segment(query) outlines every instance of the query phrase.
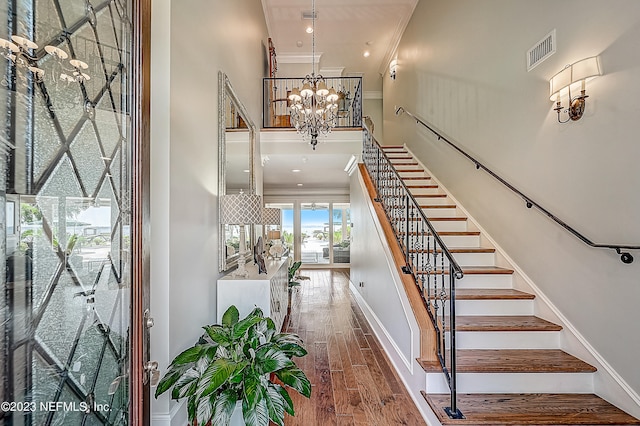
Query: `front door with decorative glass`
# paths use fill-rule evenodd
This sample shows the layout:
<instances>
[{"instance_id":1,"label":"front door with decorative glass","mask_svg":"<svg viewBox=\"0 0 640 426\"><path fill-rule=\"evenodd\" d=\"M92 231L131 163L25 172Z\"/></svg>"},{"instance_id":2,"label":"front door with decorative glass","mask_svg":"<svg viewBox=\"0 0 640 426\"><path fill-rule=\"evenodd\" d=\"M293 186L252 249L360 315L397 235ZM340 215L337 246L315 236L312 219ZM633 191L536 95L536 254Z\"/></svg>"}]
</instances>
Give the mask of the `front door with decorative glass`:
<instances>
[{"instance_id":1,"label":"front door with decorative glass","mask_svg":"<svg viewBox=\"0 0 640 426\"><path fill-rule=\"evenodd\" d=\"M136 8L133 0L33 0L0 2L0 114L0 234L0 366L2 370L0 424L13 425L128 425L132 410L140 411L139 402L131 403L136 381L142 380L141 368L131 368L131 360L141 349L140 329L132 327L132 314L141 310L144 291L136 269L136 249L141 238L135 220L141 201L134 189L139 176L137 125L134 65Z\"/></svg>"}]
</instances>

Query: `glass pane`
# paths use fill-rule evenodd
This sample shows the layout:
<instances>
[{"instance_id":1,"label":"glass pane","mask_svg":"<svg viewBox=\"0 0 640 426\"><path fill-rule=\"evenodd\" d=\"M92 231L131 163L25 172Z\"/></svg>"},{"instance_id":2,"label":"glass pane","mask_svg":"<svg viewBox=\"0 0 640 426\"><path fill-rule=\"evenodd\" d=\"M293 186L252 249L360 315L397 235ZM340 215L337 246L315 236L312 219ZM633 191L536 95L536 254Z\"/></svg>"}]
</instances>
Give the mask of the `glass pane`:
<instances>
[{"instance_id":1,"label":"glass pane","mask_svg":"<svg viewBox=\"0 0 640 426\"><path fill-rule=\"evenodd\" d=\"M2 401L34 401L36 412L0 412L0 424L25 426L128 425L129 389L130 281L130 197L131 121L125 107L131 104L131 47L121 43L133 40L129 19L123 19L123 10L131 8L131 0L109 0L94 2L83 0L19 0L15 2L0 2L0 37L8 40L14 34L34 40L41 48L29 51L30 57L18 51L17 65L5 59L0 62L0 187L0 369ZM64 53L53 57L43 47L53 45ZM76 69L70 59L85 61L88 68ZM41 68L45 74L35 75L23 63ZM51 404L52 409L41 409L40 403ZM6 32L15 27L18 34ZM90 404L86 413L82 404Z\"/></svg>"},{"instance_id":2,"label":"glass pane","mask_svg":"<svg viewBox=\"0 0 640 426\"><path fill-rule=\"evenodd\" d=\"M332 207L333 225L333 263L350 263L351 222L349 204L347 203L340 204L335 202Z\"/></svg>"},{"instance_id":3,"label":"glass pane","mask_svg":"<svg viewBox=\"0 0 640 426\"><path fill-rule=\"evenodd\" d=\"M329 255L329 203L302 203L301 208L301 262L309 264L327 264L330 262Z\"/></svg>"}]
</instances>

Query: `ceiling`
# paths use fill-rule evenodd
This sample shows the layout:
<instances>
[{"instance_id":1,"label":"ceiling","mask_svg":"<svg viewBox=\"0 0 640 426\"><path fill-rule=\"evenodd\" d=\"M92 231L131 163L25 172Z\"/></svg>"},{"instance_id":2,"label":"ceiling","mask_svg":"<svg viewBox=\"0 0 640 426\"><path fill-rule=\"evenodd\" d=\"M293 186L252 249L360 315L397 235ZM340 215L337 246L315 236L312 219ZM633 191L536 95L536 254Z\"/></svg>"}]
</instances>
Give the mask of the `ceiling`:
<instances>
[{"instance_id":1,"label":"ceiling","mask_svg":"<svg viewBox=\"0 0 640 426\"><path fill-rule=\"evenodd\" d=\"M314 194L349 194L349 176L345 168L352 156L357 156L361 153L362 139L362 131L356 130L349 131L343 130L334 130L327 137L319 136L316 150L312 149L309 143L302 140L302 136L293 131L262 131L260 138L260 145L263 167L264 194L269 195Z\"/></svg>"},{"instance_id":2,"label":"ceiling","mask_svg":"<svg viewBox=\"0 0 640 426\"><path fill-rule=\"evenodd\" d=\"M315 24L315 48L316 56L321 53L315 72L333 76L363 76L364 98L382 98L382 77L394 55L402 34L419 0L315 0L316 19ZM263 159L267 156L269 161L264 162L264 194L302 193L309 194L348 192L349 178L344 169L352 155L357 155L361 152L362 132L346 132L334 130L327 140L322 138L315 151L295 132L262 132L260 145ZM312 0L261 0L269 33L275 47L278 64L278 77L303 77L297 69L310 74L312 53L312 36L304 30L313 23L311 19L303 19L303 13L312 14ZM369 57L364 56L364 51L369 51Z\"/></svg>"},{"instance_id":3,"label":"ceiling","mask_svg":"<svg viewBox=\"0 0 640 426\"><path fill-rule=\"evenodd\" d=\"M315 53L322 53L317 70L343 68L342 76L363 75L364 91L382 91L381 76L388 66L418 0L315 0L316 19L315 24ZM312 13L312 0L262 0L268 30L275 47L279 68L285 68L287 63L306 63L311 67L312 37L304 31L312 23L312 19L302 19L303 12ZM294 77L278 73L278 77ZM363 56L365 51L371 52L368 57Z\"/></svg>"}]
</instances>

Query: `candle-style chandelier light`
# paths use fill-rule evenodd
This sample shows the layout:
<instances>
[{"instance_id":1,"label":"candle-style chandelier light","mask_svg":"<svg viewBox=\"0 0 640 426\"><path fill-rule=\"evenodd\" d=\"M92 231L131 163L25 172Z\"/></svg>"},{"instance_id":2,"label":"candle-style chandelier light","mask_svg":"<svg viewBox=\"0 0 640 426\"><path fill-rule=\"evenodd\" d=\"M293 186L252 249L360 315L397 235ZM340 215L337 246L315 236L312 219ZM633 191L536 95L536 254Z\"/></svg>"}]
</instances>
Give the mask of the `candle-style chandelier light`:
<instances>
[{"instance_id":1,"label":"candle-style chandelier light","mask_svg":"<svg viewBox=\"0 0 640 426\"><path fill-rule=\"evenodd\" d=\"M0 38L0 55L9 60L18 68L30 70L36 82L40 82L44 81L45 75L45 71L37 66L38 62L38 57L34 54L29 53L38 51L38 45L28 38L15 35L11 35L10 40ZM72 59L68 60L70 67L66 69L62 64L69 56L65 51L55 46L47 45L44 49L50 55L56 59L61 65L62 69L59 78L64 81L69 82L84 82L90 80L90 76L83 71L88 69L87 63L77 59Z\"/></svg>"},{"instance_id":2,"label":"candle-style chandelier light","mask_svg":"<svg viewBox=\"0 0 640 426\"><path fill-rule=\"evenodd\" d=\"M306 76L303 82L302 88L293 88L288 96L291 121L292 125L296 128L298 133L302 134L304 140L310 138L310 142L314 150L318 142L318 134L327 134L336 126L339 96L334 88L328 88L322 75L315 75L315 21L316 17L315 6L315 0L312 1L312 74Z\"/></svg>"}]
</instances>

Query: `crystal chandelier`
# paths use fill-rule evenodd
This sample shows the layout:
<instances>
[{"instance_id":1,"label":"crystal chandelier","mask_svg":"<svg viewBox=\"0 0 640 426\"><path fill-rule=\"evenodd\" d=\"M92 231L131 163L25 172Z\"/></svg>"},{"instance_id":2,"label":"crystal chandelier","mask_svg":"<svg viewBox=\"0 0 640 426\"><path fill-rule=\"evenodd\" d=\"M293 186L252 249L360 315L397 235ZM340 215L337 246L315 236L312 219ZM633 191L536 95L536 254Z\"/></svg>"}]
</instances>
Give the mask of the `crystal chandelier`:
<instances>
[{"instance_id":1,"label":"crystal chandelier","mask_svg":"<svg viewBox=\"0 0 640 426\"><path fill-rule=\"evenodd\" d=\"M291 122L296 129L298 133L302 134L304 141L309 138L314 151L317 144L317 138L319 134L328 134L337 122L338 99L339 97L334 88L328 88L324 79L321 75L315 75L315 0L312 0L312 74L306 76L303 82L302 88L293 88L288 96L290 111Z\"/></svg>"}]
</instances>

